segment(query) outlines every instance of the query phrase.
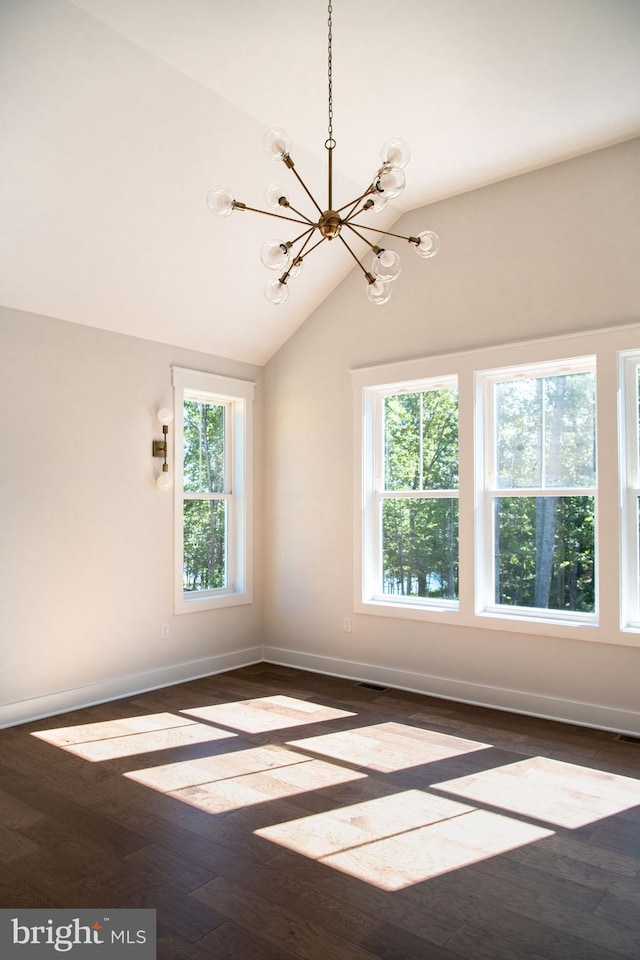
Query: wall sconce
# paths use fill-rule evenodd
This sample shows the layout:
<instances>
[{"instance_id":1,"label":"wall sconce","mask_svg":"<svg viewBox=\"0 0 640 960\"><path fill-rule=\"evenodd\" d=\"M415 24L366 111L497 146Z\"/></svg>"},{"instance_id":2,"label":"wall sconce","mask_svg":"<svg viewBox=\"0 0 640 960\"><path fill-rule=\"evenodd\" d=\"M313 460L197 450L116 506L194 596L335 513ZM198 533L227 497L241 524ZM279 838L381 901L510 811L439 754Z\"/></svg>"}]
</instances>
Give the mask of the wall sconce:
<instances>
[{"instance_id":1,"label":"wall sconce","mask_svg":"<svg viewBox=\"0 0 640 960\"><path fill-rule=\"evenodd\" d=\"M170 489L172 485L172 479L168 471L167 455L168 453L168 428L174 417L173 411L168 408L161 408L157 414L158 421L162 424L163 440L154 440L152 449L154 457L163 458L162 471L157 477L156 482L160 489Z\"/></svg>"}]
</instances>

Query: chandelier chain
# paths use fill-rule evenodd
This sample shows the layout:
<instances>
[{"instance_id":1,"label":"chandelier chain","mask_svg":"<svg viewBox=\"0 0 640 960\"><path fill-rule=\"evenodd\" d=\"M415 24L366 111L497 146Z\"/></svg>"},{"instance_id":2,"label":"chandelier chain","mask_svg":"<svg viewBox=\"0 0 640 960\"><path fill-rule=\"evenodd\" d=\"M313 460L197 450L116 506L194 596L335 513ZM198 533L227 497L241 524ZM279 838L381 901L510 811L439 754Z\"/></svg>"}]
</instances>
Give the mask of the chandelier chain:
<instances>
[{"instance_id":1,"label":"chandelier chain","mask_svg":"<svg viewBox=\"0 0 640 960\"><path fill-rule=\"evenodd\" d=\"M331 0L329 0L328 7L328 138L325 144L327 149L332 149L335 145L335 141L333 137L333 117L332 68L332 5Z\"/></svg>"}]
</instances>

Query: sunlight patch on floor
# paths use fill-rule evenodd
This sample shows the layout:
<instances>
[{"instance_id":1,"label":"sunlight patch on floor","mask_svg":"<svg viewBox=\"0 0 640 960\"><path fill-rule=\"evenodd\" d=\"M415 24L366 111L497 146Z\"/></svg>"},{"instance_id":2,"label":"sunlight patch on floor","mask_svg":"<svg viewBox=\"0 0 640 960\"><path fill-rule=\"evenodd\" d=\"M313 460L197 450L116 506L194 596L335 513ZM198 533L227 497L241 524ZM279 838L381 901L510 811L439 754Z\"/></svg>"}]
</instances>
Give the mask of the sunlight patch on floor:
<instances>
[{"instance_id":1,"label":"sunlight patch on floor","mask_svg":"<svg viewBox=\"0 0 640 960\"><path fill-rule=\"evenodd\" d=\"M74 726L34 732L33 736L89 761L96 762L109 760L235 737L236 734L168 713L122 719L78 726Z\"/></svg>"},{"instance_id":2,"label":"sunlight patch on floor","mask_svg":"<svg viewBox=\"0 0 640 960\"><path fill-rule=\"evenodd\" d=\"M417 766L472 752L491 748L489 744L430 731L400 723L388 722L346 731L289 741L289 745L379 772L392 772Z\"/></svg>"},{"instance_id":3,"label":"sunlight patch on floor","mask_svg":"<svg viewBox=\"0 0 640 960\"><path fill-rule=\"evenodd\" d=\"M432 784L434 788L453 795L568 828L578 828L640 804L640 783L634 779L544 757L534 757L472 775Z\"/></svg>"},{"instance_id":4,"label":"sunlight patch on floor","mask_svg":"<svg viewBox=\"0 0 640 960\"><path fill-rule=\"evenodd\" d=\"M179 800L210 814L226 813L257 804L267 804L273 801L365 779L367 775L322 761L305 758L302 762L249 774L203 783L190 787L169 791L166 795Z\"/></svg>"},{"instance_id":5,"label":"sunlight patch on floor","mask_svg":"<svg viewBox=\"0 0 640 960\"><path fill-rule=\"evenodd\" d=\"M308 757L283 747L269 745L267 746L235 751L204 758L166 764L128 772L123 775L128 778L163 793L182 790L186 788L266 771L291 765L310 762Z\"/></svg>"},{"instance_id":6,"label":"sunlight patch on floor","mask_svg":"<svg viewBox=\"0 0 640 960\"><path fill-rule=\"evenodd\" d=\"M484 811L418 790L410 790L391 796L372 800L256 830L256 834L295 852L388 891L395 891L553 835L553 831L521 822L507 816Z\"/></svg>"},{"instance_id":7,"label":"sunlight patch on floor","mask_svg":"<svg viewBox=\"0 0 640 960\"><path fill-rule=\"evenodd\" d=\"M255 699L238 701L182 710L182 714L220 724L247 733L260 733L354 716L353 712L331 708L306 700L277 695Z\"/></svg>"}]
</instances>

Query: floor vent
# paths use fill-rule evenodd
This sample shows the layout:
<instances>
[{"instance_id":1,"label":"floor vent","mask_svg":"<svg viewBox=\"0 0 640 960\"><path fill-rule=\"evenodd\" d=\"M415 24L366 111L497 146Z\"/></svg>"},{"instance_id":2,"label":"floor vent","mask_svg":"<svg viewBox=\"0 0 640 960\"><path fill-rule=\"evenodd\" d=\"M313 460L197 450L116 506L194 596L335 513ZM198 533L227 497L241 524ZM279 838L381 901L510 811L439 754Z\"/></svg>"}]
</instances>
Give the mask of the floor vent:
<instances>
[{"instance_id":1,"label":"floor vent","mask_svg":"<svg viewBox=\"0 0 640 960\"><path fill-rule=\"evenodd\" d=\"M629 743L640 744L640 737L633 736L624 734L618 734L615 739L622 742Z\"/></svg>"},{"instance_id":2,"label":"floor vent","mask_svg":"<svg viewBox=\"0 0 640 960\"><path fill-rule=\"evenodd\" d=\"M371 690L382 692L388 691L390 689L385 686L373 683L367 682L361 682L356 684L357 686Z\"/></svg>"}]
</instances>

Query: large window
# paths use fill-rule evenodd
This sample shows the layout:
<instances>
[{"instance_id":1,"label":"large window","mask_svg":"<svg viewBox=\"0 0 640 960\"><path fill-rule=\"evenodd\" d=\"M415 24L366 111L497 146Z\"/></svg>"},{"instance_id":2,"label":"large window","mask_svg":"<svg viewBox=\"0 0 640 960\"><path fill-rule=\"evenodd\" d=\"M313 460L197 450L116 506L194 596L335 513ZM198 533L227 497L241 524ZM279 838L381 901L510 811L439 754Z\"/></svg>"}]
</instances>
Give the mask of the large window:
<instances>
[{"instance_id":1,"label":"large window","mask_svg":"<svg viewBox=\"0 0 640 960\"><path fill-rule=\"evenodd\" d=\"M251 562L250 537L251 495L251 437L253 384L175 367L173 373L175 391L176 419L176 612L185 612L251 601Z\"/></svg>"},{"instance_id":2,"label":"large window","mask_svg":"<svg viewBox=\"0 0 640 960\"><path fill-rule=\"evenodd\" d=\"M478 481L483 508L480 522L484 524L482 574L479 578L479 611L509 609L513 615L591 620L596 610L595 545L596 513L595 386L595 357L478 374L485 458L479 458Z\"/></svg>"},{"instance_id":3,"label":"large window","mask_svg":"<svg viewBox=\"0 0 640 960\"><path fill-rule=\"evenodd\" d=\"M471 628L473 638L483 629L640 646L640 323L620 327L404 361L353 370L355 458L354 463L354 612Z\"/></svg>"},{"instance_id":4,"label":"large window","mask_svg":"<svg viewBox=\"0 0 640 960\"><path fill-rule=\"evenodd\" d=\"M371 418L377 427L371 438L370 465L366 496L369 553L366 574L368 599L430 607L456 607L458 595L458 400L455 377L444 381L428 381L404 387L370 391Z\"/></svg>"}]
</instances>

